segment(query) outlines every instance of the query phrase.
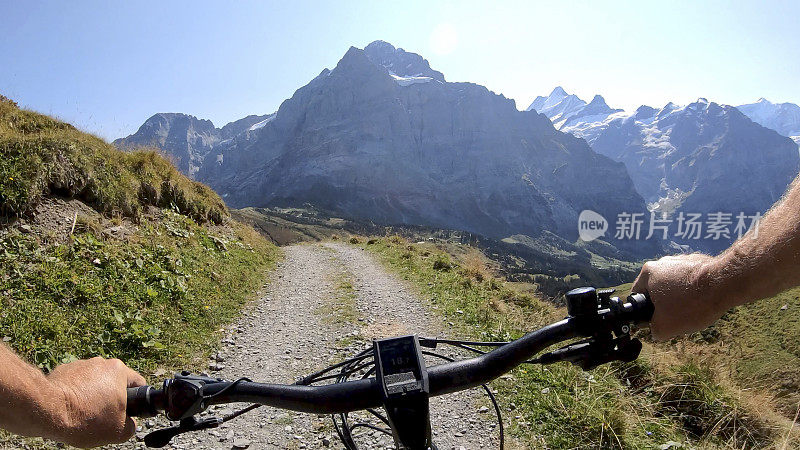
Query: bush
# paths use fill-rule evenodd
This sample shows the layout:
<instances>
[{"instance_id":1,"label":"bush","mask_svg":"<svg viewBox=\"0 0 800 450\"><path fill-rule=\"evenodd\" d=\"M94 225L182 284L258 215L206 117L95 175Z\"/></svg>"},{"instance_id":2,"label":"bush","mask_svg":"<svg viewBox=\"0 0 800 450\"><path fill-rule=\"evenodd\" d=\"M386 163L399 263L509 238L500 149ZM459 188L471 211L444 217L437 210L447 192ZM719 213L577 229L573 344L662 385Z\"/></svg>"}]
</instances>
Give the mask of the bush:
<instances>
[{"instance_id":1,"label":"bush","mask_svg":"<svg viewBox=\"0 0 800 450\"><path fill-rule=\"evenodd\" d=\"M433 262L433 269L440 271L449 271L452 267L452 263L450 259L446 254L440 254L436 256Z\"/></svg>"},{"instance_id":2,"label":"bush","mask_svg":"<svg viewBox=\"0 0 800 450\"><path fill-rule=\"evenodd\" d=\"M355 236L352 236L349 241L352 244L359 244L360 242L359 238Z\"/></svg>"},{"instance_id":3,"label":"bush","mask_svg":"<svg viewBox=\"0 0 800 450\"><path fill-rule=\"evenodd\" d=\"M406 242L406 240L401 236L397 234L396 234L389 237L389 242L393 244L402 244Z\"/></svg>"}]
</instances>

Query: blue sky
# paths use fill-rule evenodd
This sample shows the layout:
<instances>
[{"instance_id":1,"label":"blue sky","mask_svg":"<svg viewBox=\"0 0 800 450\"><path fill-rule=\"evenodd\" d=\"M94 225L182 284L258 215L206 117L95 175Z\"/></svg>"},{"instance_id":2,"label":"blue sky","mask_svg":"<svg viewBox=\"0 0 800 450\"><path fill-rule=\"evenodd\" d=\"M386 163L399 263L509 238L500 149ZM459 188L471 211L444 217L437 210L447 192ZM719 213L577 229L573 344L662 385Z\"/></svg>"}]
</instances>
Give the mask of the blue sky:
<instances>
[{"instance_id":1,"label":"blue sky","mask_svg":"<svg viewBox=\"0 0 800 450\"><path fill-rule=\"evenodd\" d=\"M274 112L282 101L326 67L332 68L350 46L362 47L378 38L425 56L450 81L473 81L516 100L520 109L558 84L587 100L600 92L612 106L630 109L642 104L661 106L669 101L685 103L700 97L727 104L749 103L763 96L773 101L800 101L800 2L443 2L429 1L377 2L336 1L303 2L106 1L50 2L0 0L0 92L30 109L53 115L110 140L131 133L154 112L184 112L213 120L218 127L249 114Z\"/></svg>"}]
</instances>

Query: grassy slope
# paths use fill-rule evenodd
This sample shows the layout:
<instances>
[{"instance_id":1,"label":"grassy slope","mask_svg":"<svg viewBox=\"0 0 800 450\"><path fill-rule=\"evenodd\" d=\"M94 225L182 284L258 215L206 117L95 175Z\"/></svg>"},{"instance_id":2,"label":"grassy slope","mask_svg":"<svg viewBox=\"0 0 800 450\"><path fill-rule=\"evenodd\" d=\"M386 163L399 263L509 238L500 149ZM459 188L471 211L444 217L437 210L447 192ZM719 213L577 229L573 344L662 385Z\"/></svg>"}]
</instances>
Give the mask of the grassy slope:
<instances>
[{"instance_id":1,"label":"grassy slope","mask_svg":"<svg viewBox=\"0 0 800 450\"><path fill-rule=\"evenodd\" d=\"M684 353L691 353L707 367L712 367L720 376L729 378L735 388L744 391L753 390L768 398L758 399L772 406L789 419L794 418L800 407L800 309L800 287L770 298L732 310L710 328L704 331L659 347L663 348L679 346ZM630 289L630 283L617 288L625 296Z\"/></svg>"},{"instance_id":2,"label":"grassy slope","mask_svg":"<svg viewBox=\"0 0 800 450\"><path fill-rule=\"evenodd\" d=\"M148 377L155 369L200 368L218 341L218 328L234 319L244 304L256 294L280 255L280 250L248 226L230 220L224 204L213 191L180 175L169 162L153 152L122 153L100 139L76 131L71 126L25 110L0 97L0 225L0 291L0 337L21 355L46 370L71 359L99 355L121 358ZM68 234L70 226L49 222L39 223L33 214L37 205L66 204L48 198L54 194L79 199L99 210L78 216L74 234ZM0 445L21 445L15 438L0 435ZM123 239L107 231L119 227L126 230Z\"/></svg>"},{"instance_id":3,"label":"grassy slope","mask_svg":"<svg viewBox=\"0 0 800 450\"><path fill-rule=\"evenodd\" d=\"M260 288L279 251L249 228L233 223L230 228L210 229L174 212L159 219L144 219L129 239L119 240L89 231L79 233L67 241L48 245L39 235L12 232L0 238L0 265L4 268L0 285L0 332L20 354L46 369L72 358L99 355L121 358L139 370L148 370L160 365L179 367L208 353L217 339L216 330L235 316L241 307Z\"/></svg>"},{"instance_id":4,"label":"grassy slope","mask_svg":"<svg viewBox=\"0 0 800 450\"><path fill-rule=\"evenodd\" d=\"M42 198L49 194L54 194L81 199L103 212L137 218L148 205L172 208L201 222L210 221L220 224L227 214L224 203L209 187L185 178L166 160L153 151L122 152L98 138L79 131L70 125L43 115L20 109L12 102L0 96L0 215L7 217L17 216L30 212Z\"/></svg>"},{"instance_id":5,"label":"grassy slope","mask_svg":"<svg viewBox=\"0 0 800 450\"><path fill-rule=\"evenodd\" d=\"M567 448L653 448L673 442L705 448L782 448L785 438L786 422L772 416L766 417L737 392L715 377L715 373L688 356L679 357L675 351L666 357L664 348L647 345L643 356L636 363L606 365L586 374L563 363L544 368L524 367L514 371L512 380L501 381L499 385L506 408L505 419L512 421L512 431L532 447ZM473 255L454 261L448 253L430 244L410 244L398 238L381 238L363 246L378 255L404 278L417 285L424 296L450 320L463 325L462 332L481 338L501 338L514 337L563 316L564 312L534 298L511 290L485 272L479 258Z\"/></svg>"}]
</instances>

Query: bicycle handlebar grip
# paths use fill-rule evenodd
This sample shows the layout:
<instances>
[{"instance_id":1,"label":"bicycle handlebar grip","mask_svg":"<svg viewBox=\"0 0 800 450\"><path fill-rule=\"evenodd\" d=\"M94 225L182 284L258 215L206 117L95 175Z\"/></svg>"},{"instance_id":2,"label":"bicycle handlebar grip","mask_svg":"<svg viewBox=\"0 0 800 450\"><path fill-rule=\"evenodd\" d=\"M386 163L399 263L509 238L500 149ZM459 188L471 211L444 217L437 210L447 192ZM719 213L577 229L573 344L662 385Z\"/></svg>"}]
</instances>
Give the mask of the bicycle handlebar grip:
<instances>
[{"instance_id":1,"label":"bicycle handlebar grip","mask_svg":"<svg viewBox=\"0 0 800 450\"><path fill-rule=\"evenodd\" d=\"M628 296L627 301L631 306L631 317L635 323L641 323L650 322L654 313L654 305L649 296L649 295L642 293L632 293Z\"/></svg>"},{"instance_id":2,"label":"bicycle handlebar grip","mask_svg":"<svg viewBox=\"0 0 800 450\"><path fill-rule=\"evenodd\" d=\"M155 398L157 391L150 386L141 386L127 389L127 401L126 412L128 417L153 417L157 415L158 411L156 407Z\"/></svg>"}]
</instances>

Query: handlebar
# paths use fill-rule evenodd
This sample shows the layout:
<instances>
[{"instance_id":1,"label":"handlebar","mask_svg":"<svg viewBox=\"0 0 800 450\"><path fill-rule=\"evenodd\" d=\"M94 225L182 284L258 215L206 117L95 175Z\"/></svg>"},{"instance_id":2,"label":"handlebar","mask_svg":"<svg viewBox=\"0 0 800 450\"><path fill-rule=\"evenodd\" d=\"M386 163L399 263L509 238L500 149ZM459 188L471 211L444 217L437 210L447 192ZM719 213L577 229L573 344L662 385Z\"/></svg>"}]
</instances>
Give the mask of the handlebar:
<instances>
[{"instance_id":1,"label":"handlebar","mask_svg":"<svg viewBox=\"0 0 800 450\"><path fill-rule=\"evenodd\" d=\"M127 415L133 417L151 417L162 411L182 411L197 414L211 405L238 402L247 402L301 412L321 414L337 414L378 407L382 404L381 388L375 378L363 379L319 386L268 384L245 381L229 381L207 378L202 382L202 397L195 406L184 403L193 396L187 394L191 386L171 387L167 379L162 389L145 386L128 389ZM568 293L570 317L531 332L516 340L474 358L428 367L430 396L444 395L482 385L506 373L551 345L573 338L591 336L599 331L616 330L627 324L649 322L653 313L653 304L645 294L631 294L624 303L615 297L610 303L592 309L573 307L571 301L584 301L571 299ZM181 417L169 417L173 420L185 418L185 414Z\"/></svg>"}]
</instances>

